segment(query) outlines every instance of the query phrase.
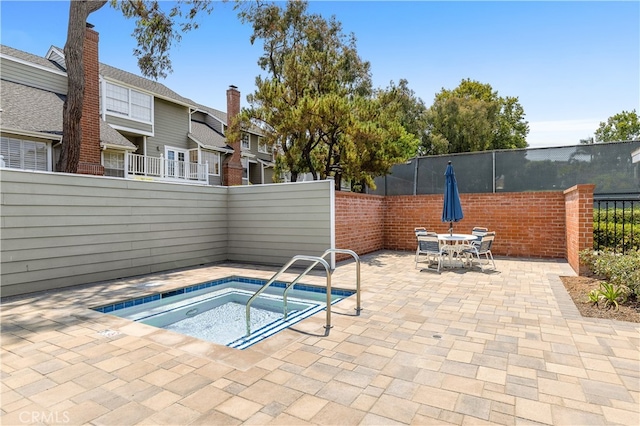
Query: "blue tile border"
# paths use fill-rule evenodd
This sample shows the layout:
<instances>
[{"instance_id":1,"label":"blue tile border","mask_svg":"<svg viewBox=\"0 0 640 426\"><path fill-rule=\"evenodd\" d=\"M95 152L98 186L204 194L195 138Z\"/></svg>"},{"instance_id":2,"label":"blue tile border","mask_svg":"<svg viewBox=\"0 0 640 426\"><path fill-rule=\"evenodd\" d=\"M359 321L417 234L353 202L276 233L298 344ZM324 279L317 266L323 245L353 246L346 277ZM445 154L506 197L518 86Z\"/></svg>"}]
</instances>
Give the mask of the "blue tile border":
<instances>
[{"instance_id":1,"label":"blue tile border","mask_svg":"<svg viewBox=\"0 0 640 426\"><path fill-rule=\"evenodd\" d=\"M94 310L103 313L109 313L121 309L146 303L181 294L187 293L227 283L233 281L249 284L259 285L263 285L269 280L234 276L227 277L165 292L128 300L116 302L111 304L90 308ZM323 287L297 283L295 289L317 293L326 293L326 289ZM331 289L331 295L347 297L355 293L355 290ZM285 288L289 283L281 281L275 281L270 285L280 288Z\"/></svg>"}]
</instances>

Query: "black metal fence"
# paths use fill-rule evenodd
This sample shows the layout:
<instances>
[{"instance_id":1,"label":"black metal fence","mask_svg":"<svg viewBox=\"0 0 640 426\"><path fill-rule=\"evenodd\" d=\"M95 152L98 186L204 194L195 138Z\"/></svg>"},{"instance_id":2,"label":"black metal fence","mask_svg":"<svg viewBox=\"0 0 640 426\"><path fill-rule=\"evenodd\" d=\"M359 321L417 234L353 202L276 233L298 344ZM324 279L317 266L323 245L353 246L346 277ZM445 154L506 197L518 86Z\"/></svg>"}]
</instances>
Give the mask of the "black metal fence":
<instances>
[{"instance_id":1,"label":"black metal fence","mask_svg":"<svg viewBox=\"0 0 640 426\"><path fill-rule=\"evenodd\" d=\"M411 195L444 193L444 174L448 161L452 161L460 193L514 192L563 190L578 184L596 184L595 194L640 193L640 141L621 142L558 147L492 151L413 158L409 163L394 166L389 175L375 179L377 188L367 192L380 195Z\"/></svg>"},{"instance_id":2,"label":"black metal fence","mask_svg":"<svg viewBox=\"0 0 640 426\"><path fill-rule=\"evenodd\" d=\"M611 250L617 253L626 253L630 251L640 249L640 194L594 194L594 250Z\"/></svg>"}]
</instances>

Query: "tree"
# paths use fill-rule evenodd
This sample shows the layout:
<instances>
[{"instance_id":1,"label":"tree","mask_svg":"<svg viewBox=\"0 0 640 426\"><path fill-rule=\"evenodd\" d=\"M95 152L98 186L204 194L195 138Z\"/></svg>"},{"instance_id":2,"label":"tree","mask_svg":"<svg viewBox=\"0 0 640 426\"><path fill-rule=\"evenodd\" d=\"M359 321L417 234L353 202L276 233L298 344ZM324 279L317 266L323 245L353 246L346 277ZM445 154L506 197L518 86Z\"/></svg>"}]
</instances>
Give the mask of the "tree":
<instances>
[{"instance_id":1,"label":"tree","mask_svg":"<svg viewBox=\"0 0 640 426\"><path fill-rule=\"evenodd\" d=\"M398 152L414 154L417 143L414 135L409 136L398 120L409 120L411 107L400 107L405 102L411 103L413 94L404 82L388 91L372 91L368 62L361 60L357 53L354 35L344 36L340 23L333 17L328 21L319 15L307 13L307 1L288 1L284 10L276 4L252 4L240 12L241 21L253 24L252 44L258 39L263 40L264 52L258 63L268 76L256 78L257 91L247 96L251 108L245 108L240 117L245 123L258 122L265 130L264 143L280 148L281 154L276 160L276 173L289 172L294 182L300 174L310 173L316 180L334 176L336 188L340 189L343 177L360 185L373 185L372 176L388 171L391 161L398 161ZM377 97L385 95L394 101L384 105ZM392 121L382 123L382 116Z\"/></svg>"},{"instance_id":2,"label":"tree","mask_svg":"<svg viewBox=\"0 0 640 426\"><path fill-rule=\"evenodd\" d=\"M130 0L124 1L110 0L111 6L121 11L125 17L137 19L133 36L137 39L138 47L133 51L138 60L138 64L143 75L151 78L166 77L167 72L171 72L171 63L168 54L173 43L180 41L181 33L199 27L194 19L201 12L211 13L213 2L201 0L179 0L167 13L160 8L160 0L147 1L141 0ZM78 167L82 134L80 123L84 101L84 70L83 57L87 18L92 13L102 8L108 1L71 0L70 3L67 39L64 48L68 79L68 90L63 109L63 134L61 154L57 164L57 171L75 173ZM185 21L179 22L183 17Z\"/></svg>"},{"instance_id":3,"label":"tree","mask_svg":"<svg viewBox=\"0 0 640 426\"><path fill-rule=\"evenodd\" d=\"M483 84L466 78L453 90L442 89L435 97L434 102L427 112L427 131L421 147L422 154L439 154L480 151L496 149L506 149L523 148L527 147L526 136L529 130L528 124L524 119L524 110L516 97L500 97L489 84Z\"/></svg>"},{"instance_id":4,"label":"tree","mask_svg":"<svg viewBox=\"0 0 640 426\"><path fill-rule=\"evenodd\" d=\"M420 141L419 134L423 131L419 124L423 117L421 113L421 101L415 98L412 91L408 90L405 80L401 80L400 86L395 86L393 82L387 89L377 89L373 98L358 99L354 105L353 112L355 117L353 125L348 129L344 149L348 155L341 161L347 177L351 180L352 190L362 192L366 186L376 189L373 178L385 175L389 173L393 165L404 162L408 159L415 156Z\"/></svg>"},{"instance_id":5,"label":"tree","mask_svg":"<svg viewBox=\"0 0 640 426\"><path fill-rule=\"evenodd\" d=\"M636 140L640 140L640 121L635 110L629 112L623 110L623 111L608 118L607 122L601 122L598 129L595 132L595 138L597 142L614 142Z\"/></svg>"}]
</instances>

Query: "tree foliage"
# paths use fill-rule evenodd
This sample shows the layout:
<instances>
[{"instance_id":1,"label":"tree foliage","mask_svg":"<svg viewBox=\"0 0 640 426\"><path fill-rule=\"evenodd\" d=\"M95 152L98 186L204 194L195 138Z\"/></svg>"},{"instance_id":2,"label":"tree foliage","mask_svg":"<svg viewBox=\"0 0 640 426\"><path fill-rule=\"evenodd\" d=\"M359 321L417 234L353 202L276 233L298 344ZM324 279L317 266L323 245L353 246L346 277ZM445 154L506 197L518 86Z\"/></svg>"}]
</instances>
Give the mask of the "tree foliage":
<instances>
[{"instance_id":1,"label":"tree foliage","mask_svg":"<svg viewBox=\"0 0 640 426\"><path fill-rule=\"evenodd\" d=\"M598 142L614 142L636 140L640 140L640 120L635 110L631 111L623 111L608 118L607 122L601 122L598 129L595 132L595 140Z\"/></svg>"},{"instance_id":2,"label":"tree foliage","mask_svg":"<svg viewBox=\"0 0 640 426\"><path fill-rule=\"evenodd\" d=\"M172 72L169 52L172 45L180 41L181 33L199 27L195 19L200 12L211 13L213 2L202 0L180 0L174 3L168 11L162 9L160 0L128 0L124 1L108 0L112 7L121 11L125 17L137 19L133 35L138 44L133 53L138 59L138 64L143 75L152 78L166 77L168 72ZM68 92L63 108L63 128L62 151L56 167L58 171L75 173L78 167L82 134L80 123L84 101L84 89L85 85L83 57L87 18L91 14L106 5L108 1L72 0L70 6L67 38L64 48L68 79Z\"/></svg>"},{"instance_id":3,"label":"tree foliage","mask_svg":"<svg viewBox=\"0 0 640 426\"><path fill-rule=\"evenodd\" d=\"M276 160L276 176L283 172L290 173L293 182L302 174L309 173L317 180L333 176L339 190L343 177L361 188L365 185L374 186L373 177L387 173L392 165L414 155L418 139L403 126L410 127L412 114L420 114L415 97L404 81L385 90L373 90L371 86L370 65L358 56L355 36L343 34L341 24L333 17L328 20L317 14L307 13L307 1L288 1L284 9L274 3L253 3L243 8L239 14L242 21L253 26L252 44L261 39L265 50L258 63L267 74L256 78L256 92L247 96L250 108L244 108L240 117L246 122L258 123L264 130L264 142L278 148L280 154Z\"/></svg>"},{"instance_id":4,"label":"tree foliage","mask_svg":"<svg viewBox=\"0 0 640 426\"><path fill-rule=\"evenodd\" d=\"M421 154L441 154L503 149L525 148L527 146L526 137L529 131L528 122L524 120L524 109L519 103L517 97L502 97L487 84L465 79L453 90L442 89L435 97L434 102L427 112L427 131L421 147Z\"/></svg>"}]
</instances>

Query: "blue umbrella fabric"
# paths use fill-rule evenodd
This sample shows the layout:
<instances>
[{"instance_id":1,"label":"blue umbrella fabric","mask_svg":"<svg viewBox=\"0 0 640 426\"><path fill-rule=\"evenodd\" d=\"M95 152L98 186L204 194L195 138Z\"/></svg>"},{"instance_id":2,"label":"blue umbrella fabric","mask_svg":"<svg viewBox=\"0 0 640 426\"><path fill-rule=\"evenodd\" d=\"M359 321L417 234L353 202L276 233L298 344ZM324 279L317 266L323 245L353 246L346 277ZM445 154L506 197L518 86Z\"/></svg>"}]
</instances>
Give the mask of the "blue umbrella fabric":
<instances>
[{"instance_id":1,"label":"blue umbrella fabric","mask_svg":"<svg viewBox=\"0 0 640 426\"><path fill-rule=\"evenodd\" d=\"M454 170L450 160L445 173L445 187L443 208L442 217L442 222L450 222L450 226L449 233L453 234L453 222L457 222L463 218L463 213L459 196Z\"/></svg>"}]
</instances>

